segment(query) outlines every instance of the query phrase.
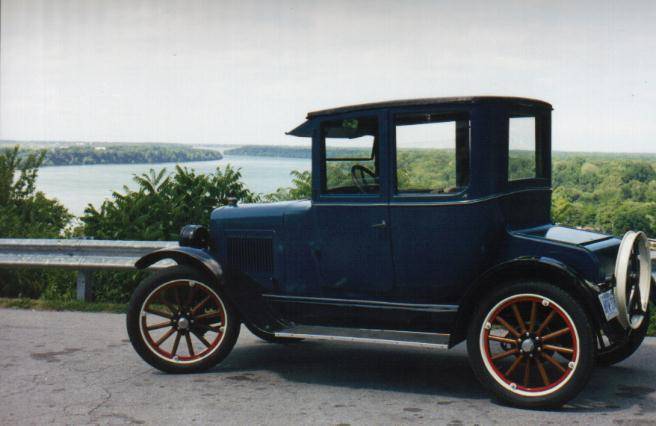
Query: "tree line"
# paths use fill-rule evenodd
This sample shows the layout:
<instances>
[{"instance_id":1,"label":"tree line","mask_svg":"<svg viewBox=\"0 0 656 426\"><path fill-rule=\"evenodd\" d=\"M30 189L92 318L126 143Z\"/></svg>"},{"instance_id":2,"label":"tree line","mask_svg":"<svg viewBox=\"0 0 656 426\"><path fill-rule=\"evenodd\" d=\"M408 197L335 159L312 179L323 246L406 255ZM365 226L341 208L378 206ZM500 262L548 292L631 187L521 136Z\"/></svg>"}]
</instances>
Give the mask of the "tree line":
<instances>
[{"instance_id":1,"label":"tree line","mask_svg":"<svg viewBox=\"0 0 656 426\"><path fill-rule=\"evenodd\" d=\"M45 149L45 154L41 164L43 166L84 165L103 164L139 164L172 163L219 160L223 158L219 151L195 148L181 145L145 144L88 144L84 145L57 147ZM24 159L32 155L39 155L44 150L34 149L28 149L19 152L19 158Z\"/></svg>"}]
</instances>

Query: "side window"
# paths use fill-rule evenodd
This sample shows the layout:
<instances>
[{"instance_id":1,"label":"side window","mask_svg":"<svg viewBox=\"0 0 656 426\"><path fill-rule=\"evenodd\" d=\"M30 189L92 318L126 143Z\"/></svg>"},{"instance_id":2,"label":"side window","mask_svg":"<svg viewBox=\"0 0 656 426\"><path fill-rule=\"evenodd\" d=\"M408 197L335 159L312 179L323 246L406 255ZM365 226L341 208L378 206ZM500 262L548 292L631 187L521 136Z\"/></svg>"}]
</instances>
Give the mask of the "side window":
<instances>
[{"instance_id":1,"label":"side window","mask_svg":"<svg viewBox=\"0 0 656 426\"><path fill-rule=\"evenodd\" d=\"M508 181L527 179L533 179L538 177L536 153L537 152L536 125L536 118L531 116L515 116L509 118L508 163Z\"/></svg>"},{"instance_id":2,"label":"side window","mask_svg":"<svg viewBox=\"0 0 656 426\"><path fill-rule=\"evenodd\" d=\"M469 178L470 123L467 115L440 114L401 114L395 116L396 160L396 193L433 194L445 194L461 192L468 186Z\"/></svg>"},{"instance_id":3,"label":"side window","mask_svg":"<svg viewBox=\"0 0 656 426\"><path fill-rule=\"evenodd\" d=\"M323 160L322 192L326 194L366 194L379 193L380 189L379 181L378 142L378 120L374 117L360 117L350 119L327 121L322 124L321 129L323 153Z\"/></svg>"}]
</instances>

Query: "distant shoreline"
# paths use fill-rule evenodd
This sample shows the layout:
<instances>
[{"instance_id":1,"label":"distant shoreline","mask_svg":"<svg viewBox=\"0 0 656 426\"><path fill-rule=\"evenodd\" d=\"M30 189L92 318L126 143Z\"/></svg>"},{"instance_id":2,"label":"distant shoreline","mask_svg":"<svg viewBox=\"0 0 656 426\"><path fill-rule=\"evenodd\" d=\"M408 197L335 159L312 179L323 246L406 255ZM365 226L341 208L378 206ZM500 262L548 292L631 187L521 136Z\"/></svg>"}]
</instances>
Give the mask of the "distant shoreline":
<instances>
[{"instance_id":1,"label":"distant shoreline","mask_svg":"<svg viewBox=\"0 0 656 426\"><path fill-rule=\"evenodd\" d=\"M270 145L207 144L153 143L75 142L18 141L0 140L0 149L6 149L17 145L21 146L21 150L24 154L46 149L47 154L42 167L106 164L154 164L211 161L221 160L226 156L237 156L301 159L311 159L312 152L310 146ZM575 151L554 151L552 157L556 160L571 158L584 158L588 160L656 160L656 153L597 152Z\"/></svg>"},{"instance_id":2,"label":"distant shoreline","mask_svg":"<svg viewBox=\"0 0 656 426\"><path fill-rule=\"evenodd\" d=\"M311 148L303 146L296 147L283 145L245 145L235 148L226 149L223 152L225 156L236 155L262 157L296 158L311 159ZM554 159L579 158L584 158L592 160L656 160L656 153L621 153L599 152L567 151L554 151L552 155ZM420 148L423 149L431 149L429 148Z\"/></svg>"},{"instance_id":3,"label":"distant shoreline","mask_svg":"<svg viewBox=\"0 0 656 426\"><path fill-rule=\"evenodd\" d=\"M71 146L60 146L49 148L29 146L20 146L19 156L25 158L31 154L38 154L45 151L42 167L76 166L85 165L113 165L179 163L210 161L217 161L223 159L221 152L215 150L176 145L172 146L147 144L143 145L131 144L127 145L113 144L80 144ZM5 145L1 149L14 149Z\"/></svg>"},{"instance_id":4,"label":"distant shoreline","mask_svg":"<svg viewBox=\"0 0 656 426\"><path fill-rule=\"evenodd\" d=\"M226 149L223 154L227 156L234 155L261 157L296 158L305 159L311 159L311 148L302 146L298 147L274 145L245 145L236 148Z\"/></svg>"}]
</instances>

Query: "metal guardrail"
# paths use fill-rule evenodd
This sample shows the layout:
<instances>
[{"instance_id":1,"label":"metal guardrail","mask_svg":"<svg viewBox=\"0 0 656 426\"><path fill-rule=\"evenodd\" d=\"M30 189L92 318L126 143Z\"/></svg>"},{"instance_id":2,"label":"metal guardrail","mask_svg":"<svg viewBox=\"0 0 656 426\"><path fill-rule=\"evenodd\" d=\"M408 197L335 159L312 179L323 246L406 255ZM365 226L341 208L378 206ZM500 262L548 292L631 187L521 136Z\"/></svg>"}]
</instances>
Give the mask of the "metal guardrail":
<instances>
[{"instance_id":1,"label":"metal guardrail","mask_svg":"<svg viewBox=\"0 0 656 426\"><path fill-rule=\"evenodd\" d=\"M53 268L72 269L77 271L77 277L76 290L78 299L88 301L92 299L93 272L99 270L133 270L135 262L142 256L152 251L164 248L178 246L178 242L168 241L131 241L109 240L61 239L0 239L0 267L9 268ZM656 240L650 240L652 263L656 269ZM156 269L171 266L175 262L164 260L150 267Z\"/></svg>"},{"instance_id":2,"label":"metal guardrail","mask_svg":"<svg viewBox=\"0 0 656 426\"><path fill-rule=\"evenodd\" d=\"M178 246L178 242L166 241L129 241L107 240L61 239L0 239L0 267L7 268L51 268L72 269L77 271L76 291L78 300L92 300L93 272L100 270L130 270L135 268L134 264L142 256L152 251L164 248ZM153 269L171 266L174 261L162 261L152 266Z\"/></svg>"}]
</instances>

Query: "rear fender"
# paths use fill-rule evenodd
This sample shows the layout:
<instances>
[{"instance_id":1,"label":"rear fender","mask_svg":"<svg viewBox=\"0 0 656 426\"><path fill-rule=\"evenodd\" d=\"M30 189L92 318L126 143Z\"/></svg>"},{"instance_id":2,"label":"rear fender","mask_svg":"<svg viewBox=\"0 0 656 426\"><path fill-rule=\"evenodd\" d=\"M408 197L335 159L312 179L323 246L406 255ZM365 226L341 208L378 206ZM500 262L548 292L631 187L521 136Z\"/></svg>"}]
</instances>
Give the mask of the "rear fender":
<instances>
[{"instance_id":1,"label":"rear fender","mask_svg":"<svg viewBox=\"0 0 656 426\"><path fill-rule=\"evenodd\" d=\"M243 319L250 324L266 332L271 332L284 327L262 297L262 289L260 285L246 274L233 270L229 267L224 269L210 253L203 249L182 246L171 249L161 249L148 254L139 259L135 264L137 269L144 269L164 259L172 259L178 264L191 266L204 272L214 283L218 288L224 292L231 303L237 310Z\"/></svg>"},{"instance_id":2,"label":"rear fender","mask_svg":"<svg viewBox=\"0 0 656 426\"><path fill-rule=\"evenodd\" d=\"M592 284L587 282L569 267L556 259L545 257L528 257L514 259L495 266L484 273L473 283L463 298L452 330L450 346L453 346L466 338L468 324L475 312L477 306L484 296L498 287L502 284L525 279L532 279L546 281L558 286L567 291L580 301L597 329L603 329L608 335L613 335L617 332L606 321L598 299L599 289Z\"/></svg>"}]
</instances>

